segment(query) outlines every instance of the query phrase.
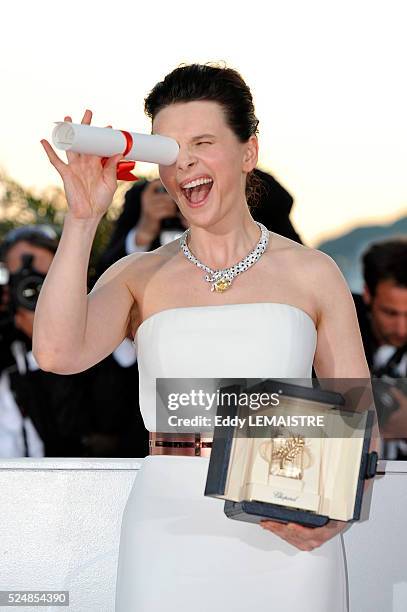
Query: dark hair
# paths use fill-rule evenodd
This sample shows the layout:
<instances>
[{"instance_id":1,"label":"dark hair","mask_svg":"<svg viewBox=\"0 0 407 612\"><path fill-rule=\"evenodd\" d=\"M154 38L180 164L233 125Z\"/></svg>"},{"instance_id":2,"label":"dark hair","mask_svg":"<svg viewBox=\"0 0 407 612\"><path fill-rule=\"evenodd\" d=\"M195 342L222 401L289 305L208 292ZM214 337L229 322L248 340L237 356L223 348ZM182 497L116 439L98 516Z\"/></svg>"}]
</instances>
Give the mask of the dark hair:
<instances>
[{"instance_id":1,"label":"dark hair","mask_svg":"<svg viewBox=\"0 0 407 612\"><path fill-rule=\"evenodd\" d=\"M0 257L4 260L9 250L19 242L26 242L30 245L45 249L54 254L56 253L58 245L58 237L56 232L51 226L45 225L28 225L26 226L20 226L9 231L5 236L0 246Z\"/></svg>"},{"instance_id":2,"label":"dark hair","mask_svg":"<svg viewBox=\"0 0 407 612\"><path fill-rule=\"evenodd\" d=\"M379 282L387 280L392 280L398 287L407 287L407 238L400 236L400 238L396 237L389 240L374 243L362 254L363 274L365 282L372 297L375 295L376 289Z\"/></svg>"},{"instance_id":3,"label":"dark hair","mask_svg":"<svg viewBox=\"0 0 407 612\"><path fill-rule=\"evenodd\" d=\"M258 133L258 121L255 112L251 91L241 76L236 70L218 65L202 64L181 65L167 75L164 80L156 84L145 100L144 110L146 114L153 121L160 110L172 104L196 101L210 101L217 102L222 108L228 125L240 142L247 142L251 136ZM259 186L255 176L249 173L247 177L246 191L248 199L252 199Z\"/></svg>"}]
</instances>

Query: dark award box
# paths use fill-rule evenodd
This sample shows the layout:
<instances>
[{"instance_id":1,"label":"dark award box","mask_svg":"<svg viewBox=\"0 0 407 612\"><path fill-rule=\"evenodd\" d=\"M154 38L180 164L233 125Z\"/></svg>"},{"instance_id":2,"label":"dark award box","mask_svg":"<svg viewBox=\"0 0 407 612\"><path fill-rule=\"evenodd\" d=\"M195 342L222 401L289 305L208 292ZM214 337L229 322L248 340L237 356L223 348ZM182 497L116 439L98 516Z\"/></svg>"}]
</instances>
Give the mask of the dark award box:
<instances>
[{"instance_id":1,"label":"dark award box","mask_svg":"<svg viewBox=\"0 0 407 612\"><path fill-rule=\"evenodd\" d=\"M340 393L311 386L304 386L275 379L269 379L252 385L240 380L221 389L221 397L228 395L229 401L218 403L217 418L221 424L215 426L214 435L205 491L205 495L225 499L224 512L229 518L256 523L263 519L285 522L294 522L310 527L324 526L329 520L355 521L360 519L365 480L373 477L376 473L377 453L369 450L375 414L374 410L357 411L345 406L344 396ZM246 405L242 406L235 398L260 396L278 397L278 408L269 406L256 411L255 417ZM323 418L324 427L297 426L300 414L303 425L310 416ZM260 427L251 425L251 421L257 418L263 423L266 417L275 416L273 424ZM290 418L295 427L285 425ZM242 425L236 423L240 417Z\"/></svg>"}]
</instances>

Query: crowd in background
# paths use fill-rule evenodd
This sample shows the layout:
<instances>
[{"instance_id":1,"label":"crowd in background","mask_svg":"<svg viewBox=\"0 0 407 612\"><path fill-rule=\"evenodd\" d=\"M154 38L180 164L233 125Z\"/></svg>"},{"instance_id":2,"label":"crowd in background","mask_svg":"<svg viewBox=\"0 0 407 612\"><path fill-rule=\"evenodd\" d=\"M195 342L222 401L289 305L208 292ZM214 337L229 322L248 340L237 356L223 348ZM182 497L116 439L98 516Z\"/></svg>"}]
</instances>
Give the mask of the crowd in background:
<instances>
[{"instance_id":1,"label":"crowd in background","mask_svg":"<svg viewBox=\"0 0 407 612\"><path fill-rule=\"evenodd\" d=\"M138 406L138 374L136 350L131 338L127 338L111 355L84 373L60 375L40 370L31 351L31 343L35 305L43 281L52 262L58 243L56 231L48 226L20 226L9 232L0 245L0 366L0 457L41 456L64 457L142 457L148 454L148 434L143 425ZM389 459L407 459L407 236L396 236L370 245L362 255L364 289L361 295L353 294L367 361L374 381L375 400L383 440L382 456ZM89 279L89 287L113 263L127 254L152 250L180 236L188 225L158 179L152 181L140 180L126 192L121 213L115 225L109 243L97 262L95 278ZM303 244L289 218L294 198L269 174L256 168L252 191L251 216L274 232Z\"/></svg>"}]
</instances>

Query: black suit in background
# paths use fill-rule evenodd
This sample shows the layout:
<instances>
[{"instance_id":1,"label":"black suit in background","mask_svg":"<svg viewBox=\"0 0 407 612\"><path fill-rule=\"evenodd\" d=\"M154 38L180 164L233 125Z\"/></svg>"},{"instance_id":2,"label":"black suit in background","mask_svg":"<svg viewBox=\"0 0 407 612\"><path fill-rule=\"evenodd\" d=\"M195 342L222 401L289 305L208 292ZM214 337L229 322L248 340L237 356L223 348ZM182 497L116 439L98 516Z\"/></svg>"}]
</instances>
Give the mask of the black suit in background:
<instances>
[{"instance_id":1,"label":"black suit in background","mask_svg":"<svg viewBox=\"0 0 407 612\"><path fill-rule=\"evenodd\" d=\"M362 296L357 294L352 294L356 309L366 358L371 375L376 378L377 376L381 377L383 374L383 369L379 367L379 371L374 368L374 355L379 346L372 331L371 322L369 314L369 310L364 301ZM380 389L378 394L378 387L373 385L375 403L378 414L379 428L384 424L387 418L386 404L382 405L380 398ZM389 457L387 454L387 444L385 441L383 449L383 458L388 459L407 460L407 455L404 448L400 445L397 449L396 454ZM398 364L407 350L407 344L397 349L398 350L391 356L391 361L396 360ZM392 374L388 372L389 364L385 364L384 369L388 375L392 377ZM402 439L405 443L406 439L402 438Z\"/></svg>"},{"instance_id":2,"label":"black suit in background","mask_svg":"<svg viewBox=\"0 0 407 612\"><path fill-rule=\"evenodd\" d=\"M377 343L372 332L371 324L368 310L362 296L358 294L352 294L355 305L358 320L367 363L370 371L373 367L373 357L375 352L378 347Z\"/></svg>"},{"instance_id":3,"label":"black suit in background","mask_svg":"<svg viewBox=\"0 0 407 612\"><path fill-rule=\"evenodd\" d=\"M60 375L40 370L28 371L24 374L20 374L16 367L8 366L10 386L17 403L23 413L30 417L44 445L45 457L145 457L148 453L148 436L143 423L138 404L138 369L136 363L126 368L120 366L113 357L109 356L91 368L81 373L69 375ZM93 439L93 444L89 445L86 439Z\"/></svg>"},{"instance_id":4,"label":"black suit in background","mask_svg":"<svg viewBox=\"0 0 407 612\"><path fill-rule=\"evenodd\" d=\"M270 174L255 168L254 172L263 184L263 188L260 192L258 202L251 210L254 219L264 224L268 229L302 244L302 240L295 230L289 218L294 199ZM112 264L126 255L125 246L126 237L130 230L134 228L139 221L141 213L141 195L147 184L146 180L138 182L126 192L122 212L117 220L108 246L98 261L96 268L97 278ZM149 250L153 250L160 247L159 236L156 237Z\"/></svg>"}]
</instances>

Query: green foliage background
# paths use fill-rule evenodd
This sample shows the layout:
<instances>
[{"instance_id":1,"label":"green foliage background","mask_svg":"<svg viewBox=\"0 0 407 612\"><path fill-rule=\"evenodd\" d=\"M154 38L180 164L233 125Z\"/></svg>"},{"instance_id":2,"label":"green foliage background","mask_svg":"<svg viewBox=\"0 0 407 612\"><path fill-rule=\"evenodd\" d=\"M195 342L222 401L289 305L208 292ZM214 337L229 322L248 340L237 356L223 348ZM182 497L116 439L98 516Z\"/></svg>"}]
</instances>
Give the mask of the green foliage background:
<instances>
[{"instance_id":1,"label":"green foliage background","mask_svg":"<svg viewBox=\"0 0 407 612\"><path fill-rule=\"evenodd\" d=\"M67 207L64 191L57 187L51 187L40 192L25 188L9 177L4 171L0 170L0 244L8 230L29 224L50 224L60 234L62 230L63 222ZM120 182L112 204L99 225L92 249L89 270L89 277L93 276L96 261L108 243L115 221L120 213L125 193L134 183L126 182Z\"/></svg>"}]
</instances>

